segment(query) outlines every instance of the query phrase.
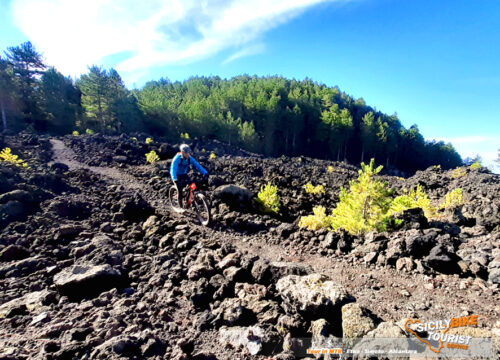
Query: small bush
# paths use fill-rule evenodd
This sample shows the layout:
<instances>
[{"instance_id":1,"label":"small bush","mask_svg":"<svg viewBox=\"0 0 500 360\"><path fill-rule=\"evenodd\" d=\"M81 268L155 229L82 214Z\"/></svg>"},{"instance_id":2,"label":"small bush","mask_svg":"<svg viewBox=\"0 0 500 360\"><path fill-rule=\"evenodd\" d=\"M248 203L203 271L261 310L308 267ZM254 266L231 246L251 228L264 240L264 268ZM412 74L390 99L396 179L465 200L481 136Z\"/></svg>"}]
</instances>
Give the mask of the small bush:
<instances>
[{"instance_id":1,"label":"small bush","mask_svg":"<svg viewBox=\"0 0 500 360\"><path fill-rule=\"evenodd\" d=\"M458 207L464 204L465 202L463 198L463 193L461 188L457 188L445 194L445 201L440 204L440 208L443 209L450 209Z\"/></svg>"},{"instance_id":2,"label":"small bush","mask_svg":"<svg viewBox=\"0 0 500 360\"><path fill-rule=\"evenodd\" d=\"M333 173L334 169L334 167L330 165L327 169L328 173Z\"/></svg>"},{"instance_id":3,"label":"small bush","mask_svg":"<svg viewBox=\"0 0 500 360\"><path fill-rule=\"evenodd\" d=\"M217 158L216 154L213 152L212 152L209 157L209 159L211 159L212 160Z\"/></svg>"},{"instance_id":4,"label":"small bush","mask_svg":"<svg viewBox=\"0 0 500 360\"><path fill-rule=\"evenodd\" d=\"M455 178L460 178L466 176L467 173L465 169L463 168L457 168L453 170L452 174L452 178L457 179Z\"/></svg>"},{"instance_id":5,"label":"small bush","mask_svg":"<svg viewBox=\"0 0 500 360\"><path fill-rule=\"evenodd\" d=\"M28 168L28 164L21 159L20 159L18 155L16 155L12 154L11 150L9 147L5 147L0 153L0 162L1 162L18 166L26 168Z\"/></svg>"},{"instance_id":6,"label":"small bush","mask_svg":"<svg viewBox=\"0 0 500 360\"><path fill-rule=\"evenodd\" d=\"M482 165L480 160L475 161L472 165L471 163L470 168L472 170L479 169L483 166Z\"/></svg>"},{"instance_id":7,"label":"small bush","mask_svg":"<svg viewBox=\"0 0 500 360\"><path fill-rule=\"evenodd\" d=\"M145 144L149 144L148 145L154 142L154 141L153 139L148 137L147 139L146 137Z\"/></svg>"},{"instance_id":8,"label":"small bush","mask_svg":"<svg viewBox=\"0 0 500 360\"><path fill-rule=\"evenodd\" d=\"M96 133L91 129L86 129L86 134L91 135L92 135Z\"/></svg>"},{"instance_id":9,"label":"small bush","mask_svg":"<svg viewBox=\"0 0 500 360\"><path fill-rule=\"evenodd\" d=\"M306 193L311 194L324 194L325 192L324 186L322 185L313 186L310 182L305 185L304 186Z\"/></svg>"},{"instance_id":10,"label":"small bush","mask_svg":"<svg viewBox=\"0 0 500 360\"><path fill-rule=\"evenodd\" d=\"M186 132L187 133L182 133L180 134L180 138L185 140L190 139L190 137L188 133Z\"/></svg>"},{"instance_id":11,"label":"small bush","mask_svg":"<svg viewBox=\"0 0 500 360\"><path fill-rule=\"evenodd\" d=\"M297 160L297 162L302 163L302 161L303 161L301 157L300 156Z\"/></svg>"},{"instance_id":12,"label":"small bush","mask_svg":"<svg viewBox=\"0 0 500 360\"><path fill-rule=\"evenodd\" d=\"M436 209L432 206L429 198L422 188L421 185L417 185L416 189L412 189L409 193L404 195L398 196L392 201L388 214L389 216L401 213L406 210L416 208L421 208L424 212L425 216L430 219L435 216Z\"/></svg>"},{"instance_id":13,"label":"small bush","mask_svg":"<svg viewBox=\"0 0 500 360\"><path fill-rule=\"evenodd\" d=\"M160 159L157 154L153 149L152 151L151 151L145 155L146 157L146 161L149 163L153 164L158 161L160 160Z\"/></svg>"},{"instance_id":14,"label":"small bush","mask_svg":"<svg viewBox=\"0 0 500 360\"><path fill-rule=\"evenodd\" d=\"M78 131L74 130L72 133L73 136L79 136L80 135Z\"/></svg>"},{"instance_id":15,"label":"small bush","mask_svg":"<svg viewBox=\"0 0 500 360\"><path fill-rule=\"evenodd\" d=\"M358 180L350 182L350 189L341 188L340 196L340 200L336 207L332 212L333 217L332 222L333 229L342 228L352 234L359 234L368 232L374 230L384 231L386 228L387 213L391 204L391 193L386 184L379 180L372 178L382 170L383 166L374 168L374 159L371 160L369 165L361 164L362 170L360 170Z\"/></svg>"},{"instance_id":16,"label":"small bush","mask_svg":"<svg viewBox=\"0 0 500 360\"><path fill-rule=\"evenodd\" d=\"M136 141L137 141L137 138L135 137L131 137L131 139L129 140Z\"/></svg>"},{"instance_id":17,"label":"small bush","mask_svg":"<svg viewBox=\"0 0 500 360\"><path fill-rule=\"evenodd\" d=\"M279 196L277 192L278 188L269 183L263 186L258 194L258 199L263 206L267 209L275 213L278 213L281 205Z\"/></svg>"},{"instance_id":18,"label":"small bush","mask_svg":"<svg viewBox=\"0 0 500 360\"><path fill-rule=\"evenodd\" d=\"M433 164L432 169L437 170L442 170L441 165L434 165Z\"/></svg>"},{"instance_id":19,"label":"small bush","mask_svg":"<svg viewBox=\"0 0 500 360\"><path fill-rule=\"evenodd\" d=\"M332 216L327 216L325 208L321 206L317 206L313 208L313 215L303 216L299 221L299 227L303 228L305 227L311 230L326 229L330 228L332 223Z\"/></svg>"}]
</instances>

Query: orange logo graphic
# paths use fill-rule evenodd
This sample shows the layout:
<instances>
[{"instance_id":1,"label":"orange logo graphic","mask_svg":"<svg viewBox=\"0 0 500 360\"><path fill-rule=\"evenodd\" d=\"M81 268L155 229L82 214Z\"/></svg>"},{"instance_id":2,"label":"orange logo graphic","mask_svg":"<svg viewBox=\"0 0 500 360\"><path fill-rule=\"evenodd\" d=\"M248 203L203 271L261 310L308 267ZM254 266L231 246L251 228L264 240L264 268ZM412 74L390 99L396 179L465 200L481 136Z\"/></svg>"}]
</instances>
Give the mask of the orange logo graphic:
<instances>
[{"instance_id":1,"label":"orange logo graphic","mask_svg":"<svg viewBox=\"0 0 500 360\"><path fill-rule=\"evenodd\" d=\"M430 342L426 340L421 338L416 332L409 328L407 327L408 323L416 324L417 323L421 323L421 321L419 320L414 320L408 319L405 323L405 330L411 333L416 336L419 340L428 346L429 350L430 350L436 353L440 353L441 350L444 346L443 342L440 337L439 341L439 345L438 349L434 349L430 343ZM449 330L448 326L443 333L444 334Z\"/></svg>"},{"instance_id":2,"label":"orange logo graphic","mask_svg":"<svg viewBox=\"0 0 500 360\"><path fill-rule=\"evenodd\" d=\"M423 343L427 345L430 351L436 353L440 353L443 348L447 347L447 348L467 350L469 342L472 337L470 336L447 334L450 328L454 328L475 325L477 325L477 315L471 315L458 318L452 318L448 320L430 321L423 323L419 320L406 320L404 327L406 331L412 334ZM436 348L431 345L430 340L439 341L439 346ZM427 331L428 335L427 339L422 338L419 334ZM416 331L408 326L417 324Z\"/></svg>"}]
</instances>

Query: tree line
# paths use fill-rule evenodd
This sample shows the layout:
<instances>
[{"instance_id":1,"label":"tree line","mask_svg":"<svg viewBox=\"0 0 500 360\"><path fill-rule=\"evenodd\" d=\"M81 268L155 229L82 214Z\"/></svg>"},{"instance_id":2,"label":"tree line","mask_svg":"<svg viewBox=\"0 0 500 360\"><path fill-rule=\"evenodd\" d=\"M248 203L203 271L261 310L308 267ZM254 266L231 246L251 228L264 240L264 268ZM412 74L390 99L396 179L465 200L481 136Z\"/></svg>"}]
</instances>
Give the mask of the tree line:
<instances>
[{"instance_id":1,"label":"tree line","mask_svg":"<svg viewBox=\"0 0 500 360\"><path fill-rule=\"evenodd\" d=\"M141 131L178 141L181 133L193 137L218 139L267 156L300 155L358 163L374 157L378 163L411 173L432 165L440 165L444 169L462 165L462 160L451 144L425 140L416 125L405 129L396 114L387 115L367 105L362 98L356 99L338 89L306 79L302 81L275 76L262 77L243 75L228 79L217 77L193 77L187 80L173 82L165 78L147 83L141 89L127 90L117 70L91 66L88 72L75 81L45 64L41 56L28 41L16 47L9 47L0 58L0 106L3 130L19 131L25 129L32 131L65 134L77 130L90 129L107 134Z\"/></svg>"}]
</instances>

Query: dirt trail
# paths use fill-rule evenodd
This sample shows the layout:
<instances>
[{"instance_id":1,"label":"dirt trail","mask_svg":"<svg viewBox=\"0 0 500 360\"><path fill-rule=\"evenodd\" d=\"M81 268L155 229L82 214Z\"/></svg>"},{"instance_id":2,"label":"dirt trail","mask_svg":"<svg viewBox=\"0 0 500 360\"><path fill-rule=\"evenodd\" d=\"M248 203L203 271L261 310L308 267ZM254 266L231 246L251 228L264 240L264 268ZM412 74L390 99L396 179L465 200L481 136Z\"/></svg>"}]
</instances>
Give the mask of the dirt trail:
<instances>
[{"instance_id":1,"label":"dirt trail","mask_svg":"<svg viewBox=\"0 0 500 360\"><path fill-rule=\"evenodd\" d=\"M293 248L267 244L261 236L245 236L200 226L193 223L207 238L216 238L220 241L230 243L238 249L271 261L283 261L297 263L310 267L313 271L327 274L346 287L360 305L367 308L384 321L399 321L406 318L419 318L423 320L445 319L462 314L480 314L480 324L492 327L500 318L500 298L498 291L479 279L462 279L457 276L438 275L433 277L417 273L398 271L394 268L376 267L345 256L329 257L318 254L298 255ZM76 160L75 153L60 140L51 138L54 161L64 163L71 169L87 169L104 177L112 183L122 185L128 190L139 192L161 215L170 211L166 199L161 199L151 187L129 174L116 168L88 166Z\"/></svg>"},{"instance_id":2,"label":"dirt trail","mask_svg":"<svg viewBox=\"0 0 500 360\"><path fill-rule=\"evenodd\" d=\"M78 169L86 169L103 176L115 183L122 185L126 188L132 190L137 190L142 188L143 184L139 182L132 176L123 172L118 169L110 167L103 167L89 166L76 160L76 155L73 150L69 148L59 139L50 139L53 151L53 160L67 165L71 170Z\"/></svg>"}]
</instances>

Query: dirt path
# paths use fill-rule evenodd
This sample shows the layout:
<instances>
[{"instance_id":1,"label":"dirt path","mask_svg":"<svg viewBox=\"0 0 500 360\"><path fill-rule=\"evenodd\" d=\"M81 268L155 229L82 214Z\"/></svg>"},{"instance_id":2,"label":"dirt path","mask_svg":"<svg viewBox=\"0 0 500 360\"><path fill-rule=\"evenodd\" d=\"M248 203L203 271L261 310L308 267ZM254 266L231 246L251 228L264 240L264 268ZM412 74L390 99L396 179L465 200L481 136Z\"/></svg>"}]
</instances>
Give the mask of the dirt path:
<instances>
[{"instance_id":1,"label":"dirt path","mask_svg":"<svg viewBox=\"0 0 500 360\"><path fill-rule=\"evenodd\" d=\"M110 167L99 167L87 165L76 160L76 155L73 150L69 148L59 139L49 139L52 145L53 155L53 160L67 165L71 170L80 169L87 169L104 177L109 179L110 181L121 185L130 190L137 190L142 188L143 184L139 182L132 176L123 172L118 169Z\"/></svg>"},{"instance_id":2,"label":"dirt path","mask_svg":"<svg viewBox=\"0 0 500 360\"><path fill-rule=\"evenodd\" d=\"M321 272L330 275L333 279L346 287L360 305L367 308L384 321L398 321L408 318L418 318L422 320L438 320L466 314L479 314L481 324L490 328L500 321L500 298L497 288L481 280L472 278L462 279L457 276L440 275L433 277L417 273L397 271L393 268L369 265L347 256L329 257L318 254L297 255L296 249L266 243L262 236L245 236L235 233L230 233L200 226L193 223L206 238L216 238L222 242L227 242L239 249L272 261L284 261L296 263L312 268L314 272ZM102 176L112 183L123 185L125 189L138 192L153 205L158 212L164 214L169 212L168 204L148 185L117 168L88 166L76 160L75 153L60 140L51 138L54 161L64 163L71 169L87 169Z\"/></svg>"}]
</instances>

